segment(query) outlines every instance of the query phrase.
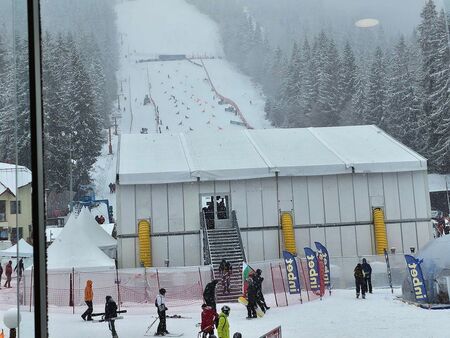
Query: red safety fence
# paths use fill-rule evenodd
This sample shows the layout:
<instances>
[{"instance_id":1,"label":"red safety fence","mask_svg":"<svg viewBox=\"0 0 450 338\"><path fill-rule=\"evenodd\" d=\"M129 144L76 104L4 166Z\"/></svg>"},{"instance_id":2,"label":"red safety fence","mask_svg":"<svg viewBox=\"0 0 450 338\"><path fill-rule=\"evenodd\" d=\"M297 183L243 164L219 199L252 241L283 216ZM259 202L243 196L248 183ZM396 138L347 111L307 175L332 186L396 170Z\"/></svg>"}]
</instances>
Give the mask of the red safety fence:
<instances>
[{"instance_id":1,"label":"red safety fence","mask_svg":"<svg viewBox=\"0 0 450 338\"><path fill-rule=\"evenodd\" d=\"M259 338L282 338L281 326L278 326L278 327L268 332Z\"/></svg>"}]
</instances>

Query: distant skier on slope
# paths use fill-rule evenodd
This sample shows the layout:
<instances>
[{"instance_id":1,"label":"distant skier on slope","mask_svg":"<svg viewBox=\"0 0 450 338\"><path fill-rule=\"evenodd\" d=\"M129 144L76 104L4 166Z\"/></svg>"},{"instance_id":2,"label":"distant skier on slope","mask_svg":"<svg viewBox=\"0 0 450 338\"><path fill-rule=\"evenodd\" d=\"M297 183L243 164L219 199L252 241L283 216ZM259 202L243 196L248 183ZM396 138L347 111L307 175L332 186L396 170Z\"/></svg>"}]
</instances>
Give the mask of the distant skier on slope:
<instances>
[{"instance_id":1,"label":"distant skier on slope","mask_svg":"<svg viewBox=\"0 0 450 338\"><path fill-rule=\"evenodd\" d=\"M362 267L363 266L359 263L358 263L355 268L354 271L355 282L356 290L356 298L359 298L360 292L360 290L362 294L362 298L365 299L365 295L366 291L365 289L364 274Z\"/></svg>"},{"instance_id":2,"label":"distant skier on slope","mask_svg":"<svg viewBox=\"0 0 450 338\"><path fill-rule=\"evenodd\" d=\"M157 306L157 311L159 319L159 324L155 336L163 336L170 333L167 331L166 324L166 312L168 309L165 304L165 299L166 289L162 287L159 291L159 293L156 298L155 303L156 308Z\"/></svg>"}]
</instances>

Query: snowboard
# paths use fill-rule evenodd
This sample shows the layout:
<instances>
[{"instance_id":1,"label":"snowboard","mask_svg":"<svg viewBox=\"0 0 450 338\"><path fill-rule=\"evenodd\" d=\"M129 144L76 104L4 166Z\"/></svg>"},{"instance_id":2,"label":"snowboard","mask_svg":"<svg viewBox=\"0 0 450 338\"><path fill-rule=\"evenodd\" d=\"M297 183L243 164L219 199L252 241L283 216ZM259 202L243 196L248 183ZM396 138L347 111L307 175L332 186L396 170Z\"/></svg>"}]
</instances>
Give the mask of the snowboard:
<instances>
[{"instance_id":1,"label":"snowboard","mask_svg":"<svg viewBox=\"0 0 450 338\"><path fill-rule=\"evenodd\" d=\"M256 306L256 311L257 317L261 318L263 317L265 313L262 310L257 304ZM241 295L238 299L238 302L243 305L246 306L248 305L248 302L246 298L242 296Z\"/></svg>"},{"instance_id":2,"label":"snowboard","mask_svg":"<svg viewBox=\"0 0 450 338\"><path fill-rule=\"evenodd\" d=\"M166 334L162 337L180 337L184 335L183 333L168 333L170 334ZM156 336L159 337L155 334L157 333L153 334L153 336ZM151 336L147 334L147 335L144 336Z\"/></svg>"},{"instance_id":3,"label":"snowboard","mask_svg":"<svg viewBox=\"0 0 450 338\"><path fill-rule=\"evenodd\" d=\"M119 320L125 318L122 316L117 316L119 317L109 318L111 319L106 319L92 320L91 322L93 323L104 322L112 320Z\"/></svg>"}]
</instances>

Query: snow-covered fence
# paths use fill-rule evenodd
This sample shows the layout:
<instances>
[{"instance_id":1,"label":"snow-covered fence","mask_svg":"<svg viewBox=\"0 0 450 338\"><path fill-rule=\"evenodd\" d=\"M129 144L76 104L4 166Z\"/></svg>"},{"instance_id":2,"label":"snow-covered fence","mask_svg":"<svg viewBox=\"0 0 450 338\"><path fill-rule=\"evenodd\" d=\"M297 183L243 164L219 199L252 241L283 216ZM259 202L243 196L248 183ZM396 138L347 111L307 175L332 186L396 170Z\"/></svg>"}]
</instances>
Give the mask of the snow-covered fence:
<instances>
[{"instance_id":1,"label":"snow-covered fence","mask_svg":"<svg viewBox=\"0 0 450 338\"><path fill-rule=\"evenodd\" d=\"M94 270L48 271L48 304L56 306L76 306L84 304L84 289L87 280L93 280L94 303L103 304L107 295L111 296L122 304L129 306L140 304L153 304L159 289L163 287L167 289L166 300L172 306L181 306L202 302L202 296L204 285L211 280L211 269L208 265L200 267L120 269L118 273L118 284L115 270ZM28 270L26 275L28 286L24 292L24 305L29 305L32 298L32 276Z\"/></svg>"}]
</instances>

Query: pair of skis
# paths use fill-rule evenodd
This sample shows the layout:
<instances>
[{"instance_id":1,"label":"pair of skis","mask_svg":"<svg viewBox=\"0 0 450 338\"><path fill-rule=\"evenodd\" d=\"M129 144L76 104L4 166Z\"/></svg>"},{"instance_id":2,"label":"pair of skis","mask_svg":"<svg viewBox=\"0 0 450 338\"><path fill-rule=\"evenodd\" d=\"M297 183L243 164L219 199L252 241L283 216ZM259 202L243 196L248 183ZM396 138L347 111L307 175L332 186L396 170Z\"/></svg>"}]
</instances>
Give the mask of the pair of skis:
<instances>
[{"instance_id":1,"label":"pair of skis","mask_svg":"<svg viewBox=\"0 0 450 338\"><path fill-rule=\"evenodd\" d=\"M106 319L104 318L92 320L93 323L101 322L105 322L107 321L123 319L125 317L121 316L117 316L112 318ZM105 315L104 311L103 313L92 313L91 316L94 317L99 316L103 316ZM123 313L127 313L127 310L121 310L117 311L118 314Z\"/></svg>"},{"instance_id":2,"label":"pair of skis","mask_svg":"<svg viewBox=\"0 0 450 338\"><path fill-rule=\"evenodd\" d=\"M150 324L145 333L144 336L157 336L156 333L153 335L151 335L147 332L149 332L151 328L159 318L158 316L151 316L156 319ZM185 317L180 315L174 314L176 315L166 315L166 318L181 319L193 319L190 317ZM183 336L183 333L169 333L164 335L166 337L178 337Z\"/></svg>"}]
</instances>

